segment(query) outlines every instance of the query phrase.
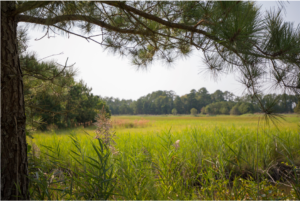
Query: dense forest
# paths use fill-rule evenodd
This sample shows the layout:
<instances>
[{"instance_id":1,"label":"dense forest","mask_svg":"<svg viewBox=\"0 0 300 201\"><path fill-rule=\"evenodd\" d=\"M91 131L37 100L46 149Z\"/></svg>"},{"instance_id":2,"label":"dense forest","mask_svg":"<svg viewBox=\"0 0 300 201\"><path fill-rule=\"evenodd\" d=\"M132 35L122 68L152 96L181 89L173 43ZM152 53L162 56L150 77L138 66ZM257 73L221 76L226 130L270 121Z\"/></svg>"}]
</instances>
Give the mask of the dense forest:
<instances>
[{"instance_id":1,"label":"dense forest","mask_svg":"<svg viewBox=\"0 0 300 201\"><path fill-rule=\"evenodd\" d=\"M227 114L236 115L250 113L260 112L260 103L265 107L272 108L273 111L277 113L292 113L295 106L296 106L297 100L296 96L284 94L275 94L261 95L261 102L259 102L255 99L252 99L250 95L245 95L241 97L236 96L232 93L227 91L223 92L217 89L214 93L210 94L205 87L203 87L197 91L194 89L190 91L190 93L180 96L176 95L174 91L156 91L142 97L135 101L108 97L102 98L108 105L113 115L134 114L153 114L157 115L162 114L190 114L193 108L197 110L196 113L216 115L217 114Z\"/></svg>"}]
</instances>

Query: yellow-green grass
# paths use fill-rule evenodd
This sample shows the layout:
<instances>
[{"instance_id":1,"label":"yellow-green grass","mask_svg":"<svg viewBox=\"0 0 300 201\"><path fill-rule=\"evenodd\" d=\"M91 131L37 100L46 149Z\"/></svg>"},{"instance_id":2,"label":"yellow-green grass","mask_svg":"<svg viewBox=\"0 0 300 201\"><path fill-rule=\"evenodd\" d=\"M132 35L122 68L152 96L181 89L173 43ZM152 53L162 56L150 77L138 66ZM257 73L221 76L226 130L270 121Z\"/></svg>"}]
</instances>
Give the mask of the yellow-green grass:
<instances>
[{"instance_id":1,"label":"yellow-green grass","mask_svg":"<svg viewBox=\"0 0 300 201\"><path fill-rule=\"evenodd\" d=\"M299 119L297 115L285 115L285 121L277 122L277 126L270 124L268 125L261 119L262 115L227 116L200 116L196 117L190 116L113 116L111 121L116 122L114 129L116 133L115 144L111 147L112 155L111 162L114 166L114 175L116 179L115 196L110 198L133 199L243 199L256 198L263 199L268 197L275 198L282 196L287 196L292 199L293 194L286 193L282 195L277 193L278 187L263 184L263 178L271 180L265 172L269 170L268 174L273 175L272 166L284 162L292 168L292 162L299 163L300 149L300 137L298 133L298 123ZM41 152L39 161L50 161L51 157L45 154L53 154L40 145L52 147L60 152L56 156L56 160L63 161L65 167L76 169L79 164L72 158L70 150L76 151L68 134L76 136L82 148L82 155L96 158L97 154L91 145L95 140L95 127L43 132L36 132L33 139L28 139L29 144L36 143ZM265 187L272 188L272 192L263 197ZM256 185L257 181L260 185L258 191ZM226 190L218 195L219 190ZM178 146L174 143L179 140ZM237 180L241 178L247 180Z\"/></svg>"},{"instance_id":2,"label":"yellow-green grass","mask_svg":"<svg viewBox=\"0 0 300 201\"><path fill-rule=\"evenodd\" d=\"M126 120L133 123L140 120L147 120L148 122L146 127L139 127L139 126L131 128L119 127L114 127L113 130L118 134L128 133L135 134L139 133L142 134L152 134L156 132L160 132L166 129L170 129L173 131L180 131L187 128L195 127L200 128L204 130L211 130L217 127L225 127L229 128L232 127L237 129L242 128L255 129L260 128L277 129L271 121L270 121L269 125L266 125L263 117L263 115L252 115L232 116L226 115L210 116L200 115L196 117L189 115L174 116L172 115L160 115L118 116L112 116L111 120L114 121L122 120ZM283 115L284 119L276 123L279 130L298 131L298 124L300 119L298 115L293 114ZM94 136L95 127L91 126L93 127L83 128L84 127L69 129L64 129L55 131L56 134L61 135L69 134L70 131L77 133L82 133L86 132ZM45 132L35 132L34 134L35 136L43 134L53 134L53 131L47 131Z\"/></svg>"},{"instance_id":3,"label":"yellow-green grass","mask_svg":"<svg viewBox=\"0 0 300 201\"><path fill-rule=\"evenodd\" d=\"M256 129L260 119L260 127L265 126L262 115L257 115L253 115L231 116L226 115L214 116L208 116L200 115L196 117L188 115L182 116L164 115L150 116L152 115L138 116L112 116L112 121L117 120L124 119L132 121L132 122L137 120L144 119L149 121L149 127L145 128L126 128L116 129L116 133L124 133L131 132L138 133L159 132L163 129L170 128L174 131L179 131L186 128L191 127L197 127L210 130L216 127L226 127L245 128ZM298 130L297 124L299 120L298 115L284 115L285 121L277 122L277 126L281 129L288 130ZM274 125L270 122L270 128L273 129Z\"/></svg>"}]
</instances>

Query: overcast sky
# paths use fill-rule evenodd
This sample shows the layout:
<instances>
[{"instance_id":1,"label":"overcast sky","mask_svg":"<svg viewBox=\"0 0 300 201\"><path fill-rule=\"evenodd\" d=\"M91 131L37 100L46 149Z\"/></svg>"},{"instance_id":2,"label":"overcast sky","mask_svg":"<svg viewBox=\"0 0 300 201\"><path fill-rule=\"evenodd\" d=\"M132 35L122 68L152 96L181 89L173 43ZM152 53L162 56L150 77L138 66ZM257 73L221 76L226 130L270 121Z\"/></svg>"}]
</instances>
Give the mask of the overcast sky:
<instances>
[{"instance_id":1,"label":"overcast sky","mask_svg":"<svg viewBox=\"0 0 300 201\"><path fill-rule=\"evenodd\" d=\"M232 92L236 95L241 95L243 91L243 86L239 83L234 75L224 75L217 81L211 78L209 74L205 73L201 73L204 66L200 51L194 51L190 57L186 59L178 59L171 67L164 66L162 62L158 61L153 63L146 71L137 71L136 67L131 65L131 60L127 58L121 58L117 55L113 55L103 49L100 45L72 35L68 38L65 36L57 36L49 39L46 37L38 41L34 40L43 36L43 30L37 28L28 32L30 40L29 43L29 51L37 52L38 58L42 58L63 52L63 54L51 58L62 64L69 58L68 64L75 63L75 67L79 70L75 80L83 79L89 87L93 88L92 92L96 95L117 97L121 99L131 99L135 100L142 96L157 90L172 90L178 95L183 95L190 92L193 88L197 90L205 86L211 94L218 89ZM286 8L285 20L294 22L294 27L300 23L300 1L291 1L285 4ZM257 3L262 5L262 10L278 7L279 3L270 1L266 2L261 1Z\"/></svg>"}]
</instances>

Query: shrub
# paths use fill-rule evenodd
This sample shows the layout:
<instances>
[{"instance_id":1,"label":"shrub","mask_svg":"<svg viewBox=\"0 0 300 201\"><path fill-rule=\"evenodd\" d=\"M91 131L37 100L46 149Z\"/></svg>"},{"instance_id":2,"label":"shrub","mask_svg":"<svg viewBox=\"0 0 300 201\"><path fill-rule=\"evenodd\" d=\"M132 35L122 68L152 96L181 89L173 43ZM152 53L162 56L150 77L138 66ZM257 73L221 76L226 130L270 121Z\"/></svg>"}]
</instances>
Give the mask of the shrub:
<instances>
[{"instance_id":1,"label":"shrub","mask_svg":"<svg viewBox=\"0 0 300 201\"><path fill-rule=\"evenodd\" d=\"M190 110L190 111L192 115L196 116L197 114L197 109L193 108Z\"/></svg>"},{"instance_id":2,"label":"shrub","mask_svg":"<svg viewBox=\"0 0 300 201\"><path fill-rule=\"evenodd\" d=\"M229 114L229 112L228 108L224 107L220 109L221 114Z\"/></svg>"},{"instance_id":3,"label":"shrub","mask_svg":"<svg viewBox=\"0 0 300 201\"><path fill-rule=\"evenodd\" d=\"M252 113L253 111L253 106L249 103L242 103L238 108L241 114Z\"/></svg>"},{"instance_id":4,"label":"shrub","mask_svg":"<svg viewBox=\"0 0 300 201\"><path fill-rule=\"evenodd\" d=\"M205 107L202 107L201 110L201 114L206 114L205 109Z\"/></svg>"},{"instance_id":5,"label":"shrub","mask_svg":"<svg viewBox=\"0 0 300 201\"><path fill-rule=\"evenodd\" d=\"M240 115L240 112L237 106L234 106L230 111L230 115Z\"/></svg>"},{"instance_id":6,"label":"shrub","mask_svg":"<svg viewBox=\"0 0 300 201\"><path fill-rule=\"evenodd\" d=\"M175 108L172 109L172 114L175 115L177 114L177 109Z\"/></svg>"},{"instance_id":7,"label":"shrub","mask_svg":"<svg viewBox=\"0 0 300 201\"><path fill-rule=\"evenodd\" d=\"M213 113L212 109L210 105L209 105L205 107L205 113L208 114L212 114Z\"/></svg>"}]
</instances>

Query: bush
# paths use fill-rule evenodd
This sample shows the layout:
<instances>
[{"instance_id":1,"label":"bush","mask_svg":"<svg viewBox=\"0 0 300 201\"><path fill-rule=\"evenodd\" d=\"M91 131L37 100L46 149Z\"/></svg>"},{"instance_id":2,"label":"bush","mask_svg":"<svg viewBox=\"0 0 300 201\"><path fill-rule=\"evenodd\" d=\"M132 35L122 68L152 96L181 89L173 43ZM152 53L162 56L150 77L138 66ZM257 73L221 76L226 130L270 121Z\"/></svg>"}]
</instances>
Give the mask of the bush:
<instances>
[{"instance_id":1,"label":"bush","mask_svg":"<svg viewBox=\"0 0 300 201\"><path fill-rule=\"evenodd\" d=\"M190 110L190 111L192 115L196 116L197 114L197 109L193 108Z\"/></svg>"},{"instance_id":2,"label":"bush","mask_svg":"<svg viewBox=\"0 0 300 201\"><path fill-rule=\"evenodd\" d=\"M209 105L205 107L205 113L208 114L212 114L213 113L212 109L210 105Z\"/></svg>"},{"instance_id":3,"label":"bush","mask_svg":"<svg viewBox=\"0 0 300 201\"><path fill-rule=\"evenodd\" d=\"M177 109L175 108L172 109L172 114L175 115L177 114Z\"/></svg>"},{"instance_id":4,"label":"bush","mask_svg":"<svg viewBox=\"0 0 300 201\"><path fill-rule=\"evenodd\" d=\"M221 114L229 114L229 112L228 108L225 107L220 109Z\"/></svg>"},{"instance_id":5,"label":"bush","mask_svg":"<svg viewBox=\"0 0 300 201\"><path fill-rule=\"evenodd\" d=\"M248 103L242 103L238 108L241 114L252 113L253 112L253 108L252 104Z\"/></svg>"},{"instance_id":6,"label":"bush","mask_svg":"<svg viewBox=\"0 0 300 201\"><path fill-rule=\"evenodd\" d=\"M202 107L201 110L201 114L206 114L205 109L205 107Z\"/></svg>"},{"instance_id":7,"label":"bush","mask_svg":"<svg viewBox=\"0 0 300 201\"><path fill-rule=\"evenodd\" d=\"M239 112L238 106L234 106L230 111L230 115L240 115L240 110Z\"/></svg>"}]
</instances>

